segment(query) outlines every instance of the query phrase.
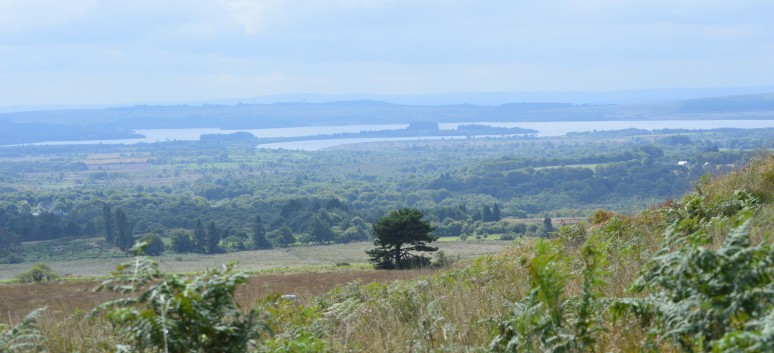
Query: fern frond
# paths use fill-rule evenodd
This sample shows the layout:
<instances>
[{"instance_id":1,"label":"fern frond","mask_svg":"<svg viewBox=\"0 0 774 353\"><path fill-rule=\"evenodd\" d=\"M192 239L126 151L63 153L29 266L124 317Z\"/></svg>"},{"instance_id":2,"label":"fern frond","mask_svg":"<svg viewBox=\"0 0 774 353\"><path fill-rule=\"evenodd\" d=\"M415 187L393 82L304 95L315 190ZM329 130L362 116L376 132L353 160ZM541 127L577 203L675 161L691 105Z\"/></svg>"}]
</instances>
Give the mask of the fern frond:
<instances>
[{"instance_id":1,"label":"fern frond","mask_svg":"<svg viewBox=\"0 0 774 353\"><path fill-rule=\"evenodd\" d=\"M45 307L31 311L23 320L22 323L4 332L0 333L0 352L14 353L21 352L39 352L44 351L43 343L45 339L40 330L36 325L37 321L46 309Z\"/></svg>"}]
</instances>

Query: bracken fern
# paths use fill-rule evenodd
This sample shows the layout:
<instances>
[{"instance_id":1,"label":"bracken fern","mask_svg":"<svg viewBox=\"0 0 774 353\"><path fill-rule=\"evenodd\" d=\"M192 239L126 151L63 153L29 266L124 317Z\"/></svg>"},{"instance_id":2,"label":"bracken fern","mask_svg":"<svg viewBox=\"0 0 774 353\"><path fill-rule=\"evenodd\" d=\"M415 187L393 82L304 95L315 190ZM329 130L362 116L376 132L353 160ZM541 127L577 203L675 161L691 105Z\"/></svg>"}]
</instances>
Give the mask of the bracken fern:
<instances>
[{"instance_id":1,"label":"bracken fern","mask_svg":"<svg viewBox=\"0 0 774 353\"><path fill-rule=\"evenodd\" d=\"M237 286L246 282L244 273L234 272L232 264L225 265L222 269L211 270L192 278L161 272L153 259L139 255L146 244L137 244L133 250L138 253L132 262L118 266L112 278L104 282L98 289L108 289L125 295L133 294L137 295L117 299L98 306L94 312L106 312L108 320L114 325L125 344L117 346L118 351L145 351L186 353L193 352L244 352L248 350L251 341L257 339L266 326L256 309L245 313L240 311L233 297Z\"/></svg>"},{"instance_id":2,"label":"bracken fern","mask_svg":"<svg viewBox=\"0 0 774 353\"><path fill-rule=\"evenodd\" d=\"M20 324L7 330L0 324L0 352L7 353L36 352L40 352L44 351L43 343L44 339L39 328L36 326L36 322L45 308L41 308L35 310L28 314Z\"/></svg>"},{"instance_id":3,"label":"bracken fern","mask_svg":"<svg viewBox=\"0 0 774 353\"><path fill-rule=\"evenodd\" d=\"M756 201L744 192L736 192L732 200L708 206L699 196L691 199L683 212L676 212L674 223L666 230L664 247L653 257L632 289L636 292L650 292L646 298L621 299L614 307L614 312L618 317L630 311L640 318L643 325L650 328L650 340L646 347L654 348L666 342L685 352L761 352L774 350L772 343L772 311L774 307L774 245L761 244L753 245L750 240L751 220ZM738 224L726 236L719 248L712 249L712 238L708 235L707 228L716 227L719 222L729 222Z\"/></svg>"}]
</instances>

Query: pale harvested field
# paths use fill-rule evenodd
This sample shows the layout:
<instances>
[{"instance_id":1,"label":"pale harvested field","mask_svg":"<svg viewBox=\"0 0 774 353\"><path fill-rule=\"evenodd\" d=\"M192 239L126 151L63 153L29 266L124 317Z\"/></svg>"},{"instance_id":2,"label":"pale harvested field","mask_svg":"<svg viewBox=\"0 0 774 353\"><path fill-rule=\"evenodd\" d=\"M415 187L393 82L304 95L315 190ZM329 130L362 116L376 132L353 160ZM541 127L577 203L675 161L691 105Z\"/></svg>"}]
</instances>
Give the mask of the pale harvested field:
<instances>
[{"instance_id":1,"label":"pale harvested field","mask_svg":"<svg viewBox=\"0 0 774 353\"><path fill-rule=\"evenodd\" d=\"M346 244L336 244L320 246L306 246L266 250L248 251L209 255L166 255L156 258L163 270L174 272L198 272L210 268L214 268L231 261L236 262L240 269L248 271L259 271L275 269L288 269L319 266L331 266L341 263L358 264L367 263L366 250L372 248L373 244L368 241ZM126 262L128 258L105 258L101 259L86 259L46 263L59 274L69 276L102 276L109 275L116 265ZM454 258L470 258L489 253L498 253L510 243L503 241L488 240L486 241L460 241L431 243L448 256ZM0 264L0 280L12 279L16 273L28 270L33 264L25 263L21 264Z\"/></svg>"}]
</instances>

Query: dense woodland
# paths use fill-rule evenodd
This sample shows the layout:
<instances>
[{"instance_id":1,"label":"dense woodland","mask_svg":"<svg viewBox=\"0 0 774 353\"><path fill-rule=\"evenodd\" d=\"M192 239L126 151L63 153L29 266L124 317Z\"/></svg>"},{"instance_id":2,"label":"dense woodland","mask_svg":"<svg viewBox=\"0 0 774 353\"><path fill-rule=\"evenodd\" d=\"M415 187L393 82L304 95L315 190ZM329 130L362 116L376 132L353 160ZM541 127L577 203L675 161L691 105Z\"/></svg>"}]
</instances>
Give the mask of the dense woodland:
<instances>
[{"instance_id":1,"label":"dense woodland","mask_svg":"<svg viewBox=\"0 0 774 353\"><path fill-rule=\"evenodd\" d=\"M720 174L740 168L751 155L771 146L772 129L749 130L723 129L708 131L659 131L629 130L573 134L559 138L520 137L447 141L388 142L313 152L258 150L241 140L230 143L178 142L121 146L29 146L0 149L0 241L3 261L18 262L21 242L76 237L101 237L105 248L127 249L136 239L157 238L158 252L218 252L313 243L349 242L369 239L371 224L388 212L405 206L420 209L435 228L435 235L466 238L544 236L553 228L551 218L588 216L597 208L629 213L690 191L692 184L704 175ZM89 164L100 153L116 160L109 165Z\"/></svg>"}]
</instances>

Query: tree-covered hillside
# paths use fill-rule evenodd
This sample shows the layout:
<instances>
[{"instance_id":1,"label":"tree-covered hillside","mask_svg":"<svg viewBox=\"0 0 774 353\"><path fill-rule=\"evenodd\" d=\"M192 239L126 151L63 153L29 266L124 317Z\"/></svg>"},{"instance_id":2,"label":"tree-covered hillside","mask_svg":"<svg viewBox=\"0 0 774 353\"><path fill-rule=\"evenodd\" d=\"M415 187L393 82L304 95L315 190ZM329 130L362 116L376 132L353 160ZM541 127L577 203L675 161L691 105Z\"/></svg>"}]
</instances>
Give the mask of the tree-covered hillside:
<instances>
[{"instance_id":1,"label":"tree-covered hillside","mask_svg":"<svg viewBox=\"0 0 774 353\"><path fill-rule=\"evenodd\" d=\"M305 152L258 150L237 141L232 144L197 142L123 146L21 147L3 150L6 159L0 166L0 226L4 251L0 257L11 262L23 260L48 261L52 259L18 251L22 242L83 237L101 238L93 252L108 256L121 254L107 251L114 244L107 233L118 233L116 215L119 210L125 218L125 232L135 239L160 238L170 252L198 251L192 245L197 222L212 227L220 239L214 251L235 251L269 246L282 247L308 243L348 242L369 239L371 224L391 210L407 207L420 209L435 228L435 235L468 238L545 236L547 228L528 219L589 216L596 208L627 213L684 193L701 175L720 174L739 168L758 148L770 146L770 129L692 132L680 131L630 131L581 134L560 138L515 138L385 143L327 151ZM256 230L267 239L263 246L256 245Z\"/></svg>"}]
</instances>

